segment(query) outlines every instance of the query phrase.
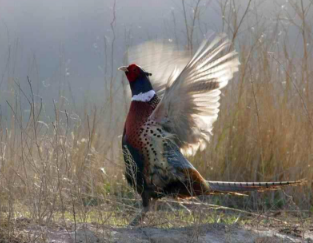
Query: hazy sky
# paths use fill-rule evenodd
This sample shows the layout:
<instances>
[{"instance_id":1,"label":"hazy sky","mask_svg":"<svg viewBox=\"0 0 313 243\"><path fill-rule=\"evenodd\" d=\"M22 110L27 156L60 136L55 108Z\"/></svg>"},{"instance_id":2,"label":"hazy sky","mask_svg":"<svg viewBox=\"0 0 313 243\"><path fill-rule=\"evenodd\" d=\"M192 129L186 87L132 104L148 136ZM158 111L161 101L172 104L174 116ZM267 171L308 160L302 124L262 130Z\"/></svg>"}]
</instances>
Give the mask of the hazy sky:
<instances>
[{"instance_id":1,"label":"hazy sky","mask_svg":"<svg viewBox=\"0 0 313 243\"><path fill-rule=\"evenodd\" d=\"M0 76L3 83L10 77L22 83L26 83L26 76L29 75L36 84L38 89L51 95L51 91L59 87L60 83L70 83L74 91L83 93L88 90L93 93L101 94L105 77L103 68L105 60L104 47L104 38L109 44L114 36L110 27L113 17L113 10L114 0L58 0L54 1L46 0L0 0ZM183 18L181 1L177 0L116 0L115 32L116 38L114 57L114 68L123 64L122 56L125 51L125 34L130 31L132 45L148 39L159 38L175 40L175 36L179 38L186 35ZM221 31L221 14L217 1L201 1L201 7L202 23L196 23L204 32L207 28L217 32ZM283 9L285 1L266 1L261 7L264 13L270 16L274 9ZM186 5L188 17L192 16L192 6L196 1L186 1ZM237 2L245 7L248 1L242 0ZM174 32L173 12L176 20L176 32ZM9 49L10 51L10 64L8 69L7 67ZM251 8L259 7L254 3ZM179 40L182 45L185 40ZM107 59L110 53L109 45Z\"/></svg>"},{"instance_id":2,"label":"hazy sky","mask_svg":"<svg viewBox=\"0 0 313 243\"><path fill-rule=\"evenodd\" d=\"M110 25L113 19L113 8L114 2L109 0L94 0L90 1L82 0L51 1L45 0L0 0L1 4L0 13L0 39L1 43L0 50L0 71L4 69L9 44L12 47L11 51L18 56L16 72L18 78L23 79L34 68L32 60L35 56L38 69L38 78L44 81L55 74L62 60L65 66L63 70L72 83L83 87L87 85L96 86L104 79L101 69L104 61L104 37L109 43L112 38L112 32ZM115 24L116 34L115 61L117 66L122 64L121 56L125 49L124 38L125 30L131 29L133 43L137 43L150 37L169 38L173 37L164 33L164 22L171 19L171 10L175 9L178 2L169 5L170 1L166 0L158 1L138 1L125 0L116 2L116 17ZM17 40L19 46L15 46Z\"/></svg>"}]
</instances>

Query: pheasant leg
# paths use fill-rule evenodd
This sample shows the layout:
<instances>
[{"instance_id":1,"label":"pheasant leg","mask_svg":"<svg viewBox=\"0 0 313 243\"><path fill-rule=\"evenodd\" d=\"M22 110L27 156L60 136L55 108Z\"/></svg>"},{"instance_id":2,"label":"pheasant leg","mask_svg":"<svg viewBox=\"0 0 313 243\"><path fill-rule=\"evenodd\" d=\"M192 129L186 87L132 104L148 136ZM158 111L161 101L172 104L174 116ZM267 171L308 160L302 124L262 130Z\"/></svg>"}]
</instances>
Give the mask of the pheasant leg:
<instances>
[{"instance_id":1,"label":"pheasant leg","mask_svg":"<svg viewBox=\"0 0 313 243\"><path fill-rule=\"evenodd\" d=\"M143 193L142 196L143 208L140 213L139 212L131 222L129 225L130 226L136 226L142 223L146 215L146 214L150 209L150 200L149 196L145 193Z\"/></svg>"}]
</instances>

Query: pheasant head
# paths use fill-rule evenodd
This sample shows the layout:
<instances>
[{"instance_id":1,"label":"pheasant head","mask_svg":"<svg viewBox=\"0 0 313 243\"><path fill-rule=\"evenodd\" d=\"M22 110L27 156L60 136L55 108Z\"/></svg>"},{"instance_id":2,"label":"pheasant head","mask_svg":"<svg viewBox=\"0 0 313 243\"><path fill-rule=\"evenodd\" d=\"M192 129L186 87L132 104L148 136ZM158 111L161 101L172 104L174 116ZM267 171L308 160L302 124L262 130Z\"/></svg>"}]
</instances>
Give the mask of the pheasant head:
<instances>
[{"instance_id":1,"label":"pheasant head","mask_svg":"<svg viewBox=\"0 0 313 243\"><path fill-rule=\"evenodd\" d=\"M123 66L117 69L124 72L129 82L132 93L133 98L140 95L149 96L149 97L152 95L151 99L155 93L152 86L149 78L152 74L147 72L144 70L139 66L135 64L131 64L128 66Z\"/></svg>"}]
</instances>

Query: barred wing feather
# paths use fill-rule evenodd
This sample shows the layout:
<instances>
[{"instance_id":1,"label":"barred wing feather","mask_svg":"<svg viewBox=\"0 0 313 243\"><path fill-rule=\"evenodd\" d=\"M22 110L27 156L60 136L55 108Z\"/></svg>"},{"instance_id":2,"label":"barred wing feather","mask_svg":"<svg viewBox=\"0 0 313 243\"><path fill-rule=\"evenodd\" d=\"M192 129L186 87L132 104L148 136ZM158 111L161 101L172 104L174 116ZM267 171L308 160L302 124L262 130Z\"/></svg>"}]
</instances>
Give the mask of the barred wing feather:
<instances>
[{"instance_id":1,"label":"barred wing feather","mask_svg":"<svg viewBox=\"0 0 313 243\"><path fill-rule=\"evenodd\" d=\"M219 110L220 89L227 85L228 81L232 78L234 73L238 71L239 63L236 51L228 51L231 43L225 36L219 36L212 40L203 42L199 49L182 70L175 69L169 78L168 83L171 84L166 86L163 97L159 104L149 118L155 121L162 125L164 129L173 134L176 138L176 142L184 153L190 155L194 154L199 148L203 150L210 139L213 124L217 118Z\"/></svg>"}]
</instances>

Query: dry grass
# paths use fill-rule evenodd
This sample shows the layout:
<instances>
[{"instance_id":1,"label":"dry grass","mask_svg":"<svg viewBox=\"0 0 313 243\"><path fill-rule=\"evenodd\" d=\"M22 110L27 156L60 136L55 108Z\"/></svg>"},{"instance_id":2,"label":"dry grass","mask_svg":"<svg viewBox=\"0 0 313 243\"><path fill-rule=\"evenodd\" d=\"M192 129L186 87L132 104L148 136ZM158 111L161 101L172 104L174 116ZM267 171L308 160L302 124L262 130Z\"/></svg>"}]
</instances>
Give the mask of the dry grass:
<instances>
[{"instance_id":1,"label":"dry grass","mask_svg":"<svg viewBox=\"0 0 313 243\"><path fill-rule=\"evenodd\" d=\"M224 1L220 7L223 17L223 31L229 33L240 56L241 64L238 75L223 92L220 116L215 125L213 138L207 150L190 159L205 177L213 180L248 181L293 180L305 178L310 182L302 187L286 189L286 193L273 192L262 195L254 194L248 198L236 200L225 196L210 198L212 202L241 207L245 209L287 208L301 212L312 211L313 146L312 93L313 58L312 45L312 13L311 2L304 6L302 1L289 1L288 6L291 16L279 9L276 16L261 19L257 10L259 1L251 1L248 9L235 6L236 1ZM13 88L12 94L2 106L8 106L9 114L0 121L0 221L8 227L7 235L14 234L14 218L27 217L39 223L48 224L56 220L79 222L87 222L94 213L98 221L104 224L126 224L129 216L138 205L136 201L137 197L127 185L123 177L124 164L121 158L118 135L122 133L123 120L128 101L121 98L114 101L115 94L124 93L127 87L114 87L115 69L111 69L110 78L106 83L106 101L96 109L92 104L86 104L77 116L63 104L61 95L53 104L43 104L35 94L30 79L27 88L21 88L18 83L11 84L14 77L9 77L8 81ZM197 10L191 19L184 13L186 36L186 46L191 49L197 41L197 21L202 19L198 1L194 1ZM107 43L105 52L110 53L106 70L113 66L115 44L113 39L112 43ZM47 118L44 107L51 105L55 113ZM291 38L289 31L291 27L296 31L297 40ZM23 111L26 105L30 111L27 117ZM115 15L111 26L114 31ZM197 221L197 217L191 217L193 221Z\"/></svg>"}]
</instances>

